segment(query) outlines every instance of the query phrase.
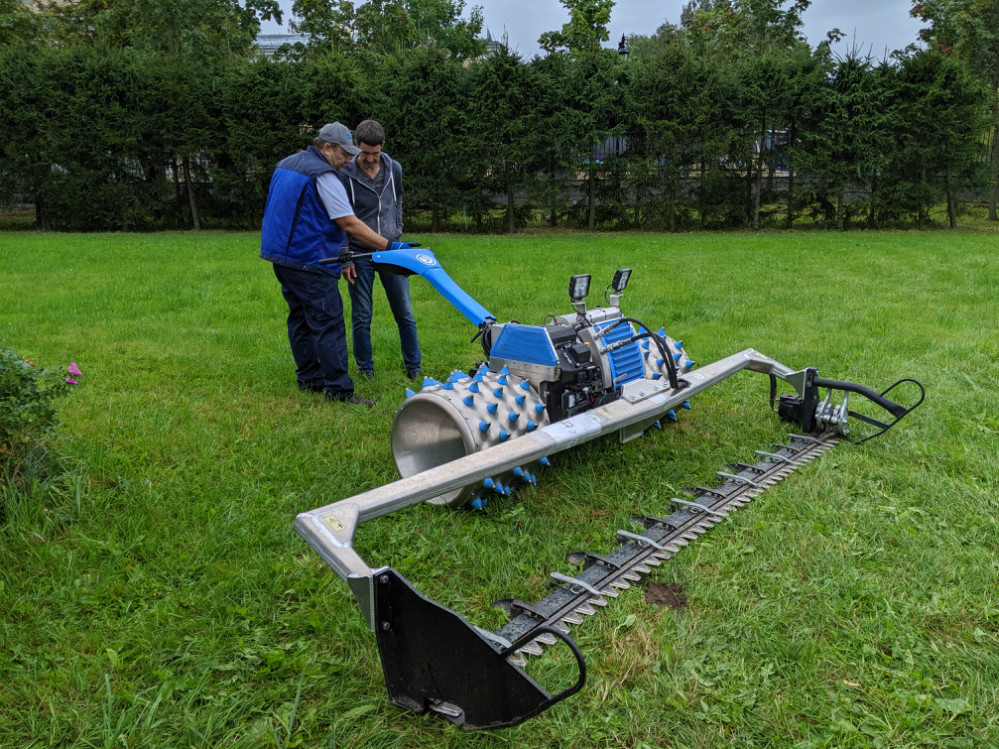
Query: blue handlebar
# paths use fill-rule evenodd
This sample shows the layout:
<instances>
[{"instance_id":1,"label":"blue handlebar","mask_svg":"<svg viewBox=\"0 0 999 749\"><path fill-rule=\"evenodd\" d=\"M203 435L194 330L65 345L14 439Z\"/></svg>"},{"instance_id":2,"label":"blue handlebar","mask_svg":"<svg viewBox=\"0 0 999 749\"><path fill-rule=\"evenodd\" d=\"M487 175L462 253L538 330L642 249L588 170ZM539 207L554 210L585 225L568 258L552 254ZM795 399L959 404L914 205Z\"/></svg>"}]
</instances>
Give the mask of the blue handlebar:
<instances>
[{"instance_id":1,"label":"blue handlebar","mask_svg":"<svg viewBox=\"0 0 999 749\"><path fill-rule=\"evenodd\" d=\"M425 248L410 248L389 250L371 253L371 260L377 264L396 266L421 276L473 324L481 326L488 321L495 321L495 316L459 287L443 269L433 252Z\"/></svg>"}]
</instances>

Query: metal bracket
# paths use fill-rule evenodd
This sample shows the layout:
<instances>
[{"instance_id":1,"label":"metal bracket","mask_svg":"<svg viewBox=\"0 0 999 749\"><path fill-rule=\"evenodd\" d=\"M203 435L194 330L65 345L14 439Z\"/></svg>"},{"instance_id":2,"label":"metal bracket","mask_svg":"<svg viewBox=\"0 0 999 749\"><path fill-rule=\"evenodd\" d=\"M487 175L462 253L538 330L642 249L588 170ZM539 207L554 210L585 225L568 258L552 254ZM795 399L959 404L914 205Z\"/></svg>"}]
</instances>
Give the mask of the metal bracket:
<instances>
[{"instance_id":1,"label":"metal bracket","mask_svg":"<svg viewBox=\"0 0 999 749\"><path fill-rule=\"evenodd\" d=\"M397 570L386 568L378 573L374 584L375 596L376 638L390 698L398 706L421 713L431 710L467 730L490 729L517 725L577 692L584 685L586 676L585 662L577 646L565 633L553 627L538 626L505 647L498 642L495 635L485 635L461 616L421 594ZM553 696L509 659L518 650L540 635L551 635L567 643L576 660L579 675L575 684Z\"/></svg>"}]
</instances>

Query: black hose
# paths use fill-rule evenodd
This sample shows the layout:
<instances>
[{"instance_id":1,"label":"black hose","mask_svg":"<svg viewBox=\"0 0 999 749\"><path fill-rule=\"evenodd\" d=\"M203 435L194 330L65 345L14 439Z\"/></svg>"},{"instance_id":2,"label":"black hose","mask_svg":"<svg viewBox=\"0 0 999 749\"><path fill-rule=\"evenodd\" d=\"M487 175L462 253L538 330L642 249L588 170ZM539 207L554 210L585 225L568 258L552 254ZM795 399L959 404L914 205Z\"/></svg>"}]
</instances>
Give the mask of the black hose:
<instances>
[{"instance_id":1,"label":"black hose","mask_svg":"<svg viewBox=\"0 0 999 749\"><path fill-rule=\"evenodd\" d=\"M680 388L676 364L663 339L658 333L653 333L650 327L641 321L631 317L621 317L599 332L602 337L621 324L632 323L645 330L645 333L636 333L628 342L632 342L647 337L652 339L658 347L666 365L668 378L672 389Z\"/></svg>"}]
</instances>

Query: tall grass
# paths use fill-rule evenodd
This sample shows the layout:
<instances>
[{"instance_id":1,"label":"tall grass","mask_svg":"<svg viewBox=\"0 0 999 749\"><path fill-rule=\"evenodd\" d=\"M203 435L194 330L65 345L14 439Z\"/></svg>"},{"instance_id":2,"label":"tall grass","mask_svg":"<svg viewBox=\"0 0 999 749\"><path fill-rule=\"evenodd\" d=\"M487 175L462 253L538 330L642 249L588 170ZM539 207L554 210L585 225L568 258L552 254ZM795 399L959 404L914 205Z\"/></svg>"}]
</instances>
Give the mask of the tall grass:
<instances>
[{"instance_id":1,"label":"tall grass","mask_svg":"<svg viewBox=\"0 0 999 749\"><path fill-rule=\"evenodd\" d=\"M996 234L900 233L865 234L571 234L506 237L424 236L455 280L500 318L535 323L568 309L565 284L572 273L592 273L595 302L617 266L635 269L622 305L628 314L667 329L702 363L751 346L793 367L818 366L822 375L883 388L904 375L927 385L927 403L884 438L858 447L843 445L802 470L656 571L652 579L681 586L688 605L678 612L649 605L636 587L575 631L592 674L583 692L520 728L467 737L440 719L401 712L386 697L375 645L347 588L291 530L295 514L395 479L389 444L390 421L407 385L387 301L377 298L373 334L377 374L357 391L378 401L373 410L346 407L297 390L284 329L285 308L269 265L258 260L255 234L72 235L0 234L0 337L27 358L80 364L82 385L60 403L67 474L61 481L25 490L5 487L8 514L0 531L0 747L278 747L601 746L987 747L999 744L999 554L999 395ZM490 629L503 623L491 602L500 597L538 598L569 550L606 552L632 513L662 514L680 487L709 483L726 462L747 459L786 433L767 408L766 378L746 373L698 397L678 423L623 446L604 440L558 456L538 483L477 513L418 506L361 526L355 545L369 563L394 565L427 594ZM411 284L427 375L441 377L478 359L473 328L425 283ZM565 678L557 657L546 678Z\"/></svg>"}]
</instances>

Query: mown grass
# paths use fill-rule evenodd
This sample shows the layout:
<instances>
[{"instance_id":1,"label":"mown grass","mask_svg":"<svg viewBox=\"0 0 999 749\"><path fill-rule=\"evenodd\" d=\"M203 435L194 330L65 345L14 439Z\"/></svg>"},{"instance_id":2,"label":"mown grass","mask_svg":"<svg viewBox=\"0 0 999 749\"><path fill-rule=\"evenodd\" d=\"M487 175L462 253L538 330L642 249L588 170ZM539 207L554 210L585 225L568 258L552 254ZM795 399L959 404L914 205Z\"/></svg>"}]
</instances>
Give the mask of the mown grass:
<instances>
[{"instance_id":1,"label":"mown grass","mask_svg":"<svg viewBox=\"0 0 999 749\"><path fill-rule=\"evenodd\" d=\"M655 608L633 589L574 632L591 666L584 691L520 728L467 736L439 719L401 712L387 700L375 645L347 588L292 531L295 514L393 480L389 427L405 387L396 333L384 298L377 303L373 336L378 374L357 390L378 400L372 411L335 405L296 390L283 324L284 304L253 234L58 235L0 234L0 337L43 367L76 360L84 374L79 387L60 404L66 472L23 491L4 487L5 517L0 528L0 747L255 747L606 746L985 747L999 744L999 554L999 395L996 291L999 242L995 233L569 234L498 237L424 236L454 278L500 318L533 323L566 310L565 283L573 272L593 273L595 300L617 266L635 269L623 306L628 313L681 338L696 360L707 363L750 345L793 367L815 365L822 375L884 388L902 376L915 376L927 386L927 403L881 440L832 450L659 569L651 579L681 585L688 604L682 611ZM569 550L609 551L614 533L637 511L660 515L680 488L713 481L714 471L784 437L786 430L767 409L767 380L748 372L702 395L675 425L622 446L606 440L557 456L538 484L477 513L420 506L362 525L355 543L368 562L395 566L424 592L487 628L503 622L490 603L500 597L538 598ZM476 361L470 326L424 283L412 283L426 373L440 377ZM538 671L554 690L572 674L558 654Z\"/></svg>"}]
</instances>

